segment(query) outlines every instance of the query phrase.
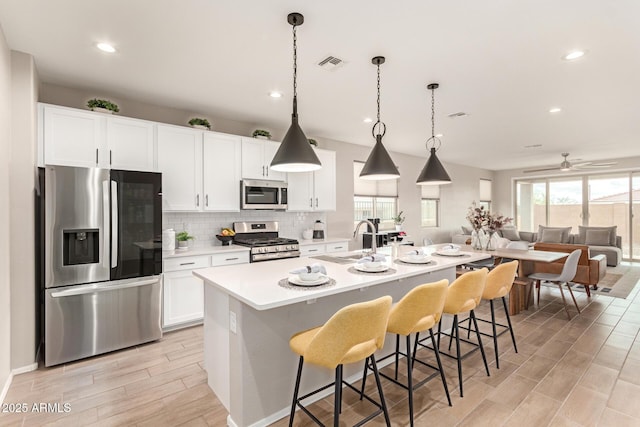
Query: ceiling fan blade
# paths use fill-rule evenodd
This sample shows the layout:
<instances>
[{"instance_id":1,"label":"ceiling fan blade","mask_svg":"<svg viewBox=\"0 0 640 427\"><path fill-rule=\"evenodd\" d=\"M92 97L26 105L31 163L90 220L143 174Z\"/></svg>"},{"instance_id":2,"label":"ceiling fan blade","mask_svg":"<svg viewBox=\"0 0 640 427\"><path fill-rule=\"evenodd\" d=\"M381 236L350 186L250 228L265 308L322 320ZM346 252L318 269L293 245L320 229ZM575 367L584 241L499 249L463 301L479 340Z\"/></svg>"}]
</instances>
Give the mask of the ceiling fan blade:
<instances>
[{"instance_id":1,"label":"ceiling fan blade","mask_svg":"<svg viewBox=\"0 0 640 427\"><path fill-rule=\"evenodd\" d=\"M558 170L561 168L557 167L551 167L547 168L533 169L527 170L523 170L524 173L540 172L545 171Z\"/></svg>"},{"instance_id":2,"label":"ceiling fan blade","mask_svg":"<svg viewBox=\"0 0 640 427\"><path fill-rule=\"evenodd\" d=\"M607 168L611 166L610 164L592 164L588 165L578 166L575 168L580 169L590 169Z\"/></svg>"}]
</instances>

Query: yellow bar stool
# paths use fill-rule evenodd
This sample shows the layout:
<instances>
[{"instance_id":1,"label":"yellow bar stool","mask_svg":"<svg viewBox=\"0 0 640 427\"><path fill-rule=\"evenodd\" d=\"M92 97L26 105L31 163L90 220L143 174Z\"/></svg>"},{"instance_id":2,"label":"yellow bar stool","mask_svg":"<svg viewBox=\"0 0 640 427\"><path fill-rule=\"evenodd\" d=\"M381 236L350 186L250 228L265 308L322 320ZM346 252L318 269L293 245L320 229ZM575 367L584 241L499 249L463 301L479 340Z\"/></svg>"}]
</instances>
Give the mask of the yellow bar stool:
<instances>
[{"instance_id":1,"label":"yellow bar stool","mask_svg":"<svg viewBox=\"0 0 640 427\"><path fill-rule=\"evenodd\" d=\"M400 301L392 307L387 328L388 333L396 334L396 348L394 352L378 360L379 362L391 357L395 357L395 378L392 378L380 371L380 375L407 390L409 402L410 426L414 425L413 391L439 374L450 406L452 405L444 373L432 328L440 321L448 289L448 280L445 279L437 282L424 284L417 287L408 292ZM412 353L410 335L415 334L414 344L419 341L419 333L429 331L436 359L437 367L416 358L416 345ZM434 373L417 383L413 384L412 372L415 361L434 370ZM399 356L406 356L407 366L407 385L398 381L398 366ZM400 351L400 335L405 336L406 346L406 354ZM365 363L365 367L361 389L361 400L364 391L368 366Z\"/></svg>"},{"instance_id":2,"label":"yellow bar stool","mask_svg":"<svg viewBox=\"0 0 640 427\"><path fill-rule=\"evenodd\" d=\"M376 380L380 402L376 402L367 396L365 398L380 409L362 420L357 425L362 425L383 412L386 425L391 426L379 378L374 352L383 347L387 323L392 300L389 295L371 301L349 305L339 310L322 326L294 334L289 342L291 350L300 356L289 422L289 426L293 425L295 410L298 405L317 425L324 425L303 405L301 401L335 385L334 398L334 426L338 426L341 409L342 384L359 393L357 389L343 380L343 365L363 361L370 361ZM335 370L335 382L298 398L300 381L304 362Z\"/></svg>"},{"instance_id":3,"label":"yellow bar stool","mask_svg":"<svg viewBox=\"0 0 640 427\"><path fill-rule=\"evenodd\" d=\"M440 348L440 335L446 335L450 337L449 348L450 349L453 335L455 334L456 350L456 355L441 351L439 353L457 360L458 375L459 379L460 395L462 398L463 394L462 365L461 361L479 349L481 353L488 377L490 374L487 361L480 335L474 310L479 305L484 289L488 271L485 267L483 269L467 272L460 276L449 286L447 295L445 301L443 313L453 315L453 323L451 333L447 334L441 331L441 323L438 324L438 331L437 348ZM477 343L460 337L459 329L459 315L468 311L475 328L477 339ZM460 341L476 346L474 348L461 356ZM423 342L427 339L421 339L418 344L427 348L431 348Z\"/></svg>"},{"instance_id":4,"label":"yellow bar stool","mask_svg":"<svg viewBox=\"0 0 640 427\"><path fill-rule=\"evenodd\" d=\"M518 261L516 260L510 262L504 263L496 267L488 273L484 290L481 299L489 301L491 313L491 321L479 318L477 320L483 322L492 324L492 334L480 332L480 334L492 338L494 343L494 349L496 361L496 368L499 369L498 342L497 337L508 331L510 332L515 352L518 352L515 338L505 297L510 291L514 281L518 267ZM497 323L495 317L494 300L500 298L502 301L508 325ZM469 318L469 325L467 329L469 335L471 328L471 318ZM497 326L502 328L501 332L497 333Z\"/></svg>"}]
</instances>

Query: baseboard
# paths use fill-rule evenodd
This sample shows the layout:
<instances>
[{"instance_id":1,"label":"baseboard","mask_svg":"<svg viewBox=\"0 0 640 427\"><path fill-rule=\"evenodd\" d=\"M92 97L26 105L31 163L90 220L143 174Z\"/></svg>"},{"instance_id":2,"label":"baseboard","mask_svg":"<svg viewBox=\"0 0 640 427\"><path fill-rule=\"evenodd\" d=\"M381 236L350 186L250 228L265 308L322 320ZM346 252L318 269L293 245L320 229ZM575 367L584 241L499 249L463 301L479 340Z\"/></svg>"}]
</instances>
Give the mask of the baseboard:
<instances>
[{"instance_id":1,"label":"baseboard","mask_svg":"<svg viewBox=\"0 0 640 427\"><path fill-rule=\"evenodd\" d=\"M27 365L19 368L13 369L11 373L12 373L13 376L28 372L34 371L38 369L38 363L32 363L34 364Z\"/></svg>"},{"instance_id":2,"label":"baseboard","mask_svg":"<svg viewBox=\"0 0 640 427\"><path fill-rule=\"evenodd\" d=\"M3 403L12 382L13 377L13 373L11 371L0 393L0 405Z\"/></svg>"}]
</instances>

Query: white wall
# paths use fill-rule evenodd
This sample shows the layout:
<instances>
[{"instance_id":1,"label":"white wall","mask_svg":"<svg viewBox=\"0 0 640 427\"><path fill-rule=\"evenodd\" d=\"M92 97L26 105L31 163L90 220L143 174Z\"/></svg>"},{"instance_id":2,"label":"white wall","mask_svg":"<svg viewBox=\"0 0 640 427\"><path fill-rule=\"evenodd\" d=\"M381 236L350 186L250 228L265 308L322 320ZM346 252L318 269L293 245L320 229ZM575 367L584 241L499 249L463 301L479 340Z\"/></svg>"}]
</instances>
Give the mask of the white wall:
<instances>
[{"instance_id":1,"label":"white wall","mask_svg":"<svg viewBox=\"0 0 640 427\"><path fill-rule=\"evenodd\" d=\"M0 29L0 236L4 236L0 239L0 393L1 395L10 375L10 328L11 324L10 313L10 292L9 239L4 237L9 235L10 228L9 217L9 167L11 132L11 66L10 53L1 26ZM4 396L0 395L0 402Z\"/></svg>"},{"instance_id":2,"label":"white wall","mask_svg":"<svg viewBox=\"0 0 640 427\"><path fill-rule=\"evenodd\" d=\"M34 193L36 170L34 166L36 162L37 112L36 105L38 92L37 87L37 78L33 57L24 53L12 51L11 55L12 75L12 128L10 174L10 239L11 317L12 321L11 336L11 369L23 368L34 363L36 356L36 341L33 334L36 327L36 305L34 221Z\"/></svg>"}]
</instances>

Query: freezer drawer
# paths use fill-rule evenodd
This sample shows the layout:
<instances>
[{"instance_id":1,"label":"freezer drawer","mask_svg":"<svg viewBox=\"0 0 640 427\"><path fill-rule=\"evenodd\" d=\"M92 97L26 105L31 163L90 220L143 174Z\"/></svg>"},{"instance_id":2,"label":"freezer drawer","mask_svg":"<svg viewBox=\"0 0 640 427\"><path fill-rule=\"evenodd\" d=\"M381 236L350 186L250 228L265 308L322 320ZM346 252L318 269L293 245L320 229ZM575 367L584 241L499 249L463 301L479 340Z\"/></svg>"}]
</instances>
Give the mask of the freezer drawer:
<instances>
[{"instance_id":1,"label":"freezer drawer","mask_svg":"<svg viewBox=\"0 0 640 427\"><path fill-rule=\"evenodd\" d=\"M162 338L161 321L161 284L159 275L151 277L49 289L45 290L45 365L50 366L123 348Z\"/></svg>"}]
</instances>

